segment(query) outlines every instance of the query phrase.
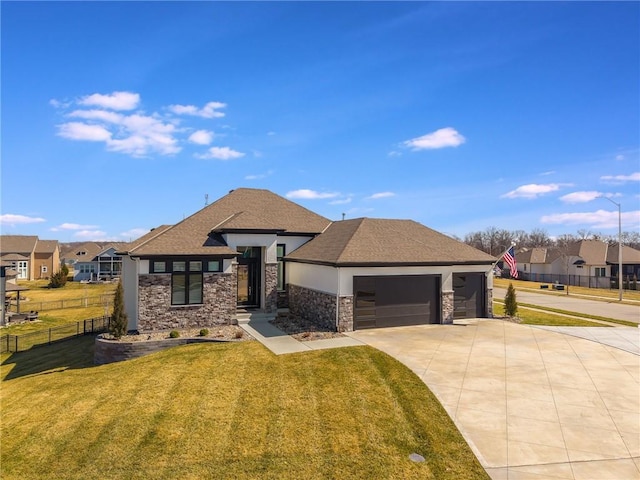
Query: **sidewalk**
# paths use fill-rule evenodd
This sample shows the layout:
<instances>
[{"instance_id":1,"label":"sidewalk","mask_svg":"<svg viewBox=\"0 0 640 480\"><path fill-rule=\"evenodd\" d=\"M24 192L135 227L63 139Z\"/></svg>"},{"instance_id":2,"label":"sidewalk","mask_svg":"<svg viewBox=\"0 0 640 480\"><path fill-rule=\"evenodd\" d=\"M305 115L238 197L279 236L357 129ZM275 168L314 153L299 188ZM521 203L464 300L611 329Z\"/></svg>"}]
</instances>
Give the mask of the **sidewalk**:
<instances>
[{"instance_id":1,"label":"sidewalk","mask_svg":"<svg viewBox=\"0 0 640 480\"><path fill-rule=\"evenodd\" d=\"M270 350L277 355L302 352L316 350L364 345L364 343L356 339L345 336L337 338L301 342L290 336L264 319L252 320L247 323L240 323L239 326Z\"/></svg>"}]
</instances>

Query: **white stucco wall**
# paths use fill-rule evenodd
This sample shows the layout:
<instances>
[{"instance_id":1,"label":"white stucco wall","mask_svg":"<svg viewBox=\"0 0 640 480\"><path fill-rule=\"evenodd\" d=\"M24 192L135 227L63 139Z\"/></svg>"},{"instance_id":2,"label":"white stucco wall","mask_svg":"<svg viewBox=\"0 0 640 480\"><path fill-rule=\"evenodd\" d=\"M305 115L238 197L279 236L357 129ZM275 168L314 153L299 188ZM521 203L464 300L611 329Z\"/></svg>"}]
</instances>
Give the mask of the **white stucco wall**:
<instances>
[{"instance_id":1,"label":"white stucco wall","mask_svg":"<svg viewBox=\"0 0 640 480\"><path fill-rule=\"evenodd\" d=\"M442 275L442 291L449 291L453 290L452 279L452 273L472 272L485 273L491 269L490 265L429 266L401 267L397 266L391 267L342 267L338 268L319 265L296 263L286 263L289 274L289 283L332 294L338 293L342 296L353 296L353 276L362 276L403 275ZM493 276L489 275L486 287L493 288Z\"/></svg>"}]
</instances>

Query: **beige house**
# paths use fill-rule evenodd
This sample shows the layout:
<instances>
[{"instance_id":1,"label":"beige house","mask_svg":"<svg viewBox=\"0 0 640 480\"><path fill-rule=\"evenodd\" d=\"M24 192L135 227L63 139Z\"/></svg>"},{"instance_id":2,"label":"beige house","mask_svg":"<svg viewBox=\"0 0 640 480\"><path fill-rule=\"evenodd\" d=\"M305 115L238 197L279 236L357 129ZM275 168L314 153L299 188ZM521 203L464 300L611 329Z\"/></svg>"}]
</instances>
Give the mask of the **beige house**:
<instances>
[{"instance_id":1,"label":"beige house","mask_svg":"<svg viewBox=\"0 0 640 480\"><path fill-rule=\"evenodd\" d=\"M491 316L492 276L491 267L496 258L410 220L357 219L334 222L267 190L239 188L175 225L155 229L120 252L123 257L123 283L130 330L151 330L208 326L234 322L249 315L275 316L279 308L285 308L337 331L430 323L450 323L456 318Z\"/></svg>"},{"instance_id":2,"label":"beige house","mask_svg":"<svg viewBox=\"0 0 640 480\"><path fill-rule=\"evenodd\" d=\"M16 271L18 279L29 280L47 279L60 268L60 255L59 244L57 240L39 240L38 236L16 235L2 235L0 238L0 260L2 264Z\"/></svg>"}]
</instances>

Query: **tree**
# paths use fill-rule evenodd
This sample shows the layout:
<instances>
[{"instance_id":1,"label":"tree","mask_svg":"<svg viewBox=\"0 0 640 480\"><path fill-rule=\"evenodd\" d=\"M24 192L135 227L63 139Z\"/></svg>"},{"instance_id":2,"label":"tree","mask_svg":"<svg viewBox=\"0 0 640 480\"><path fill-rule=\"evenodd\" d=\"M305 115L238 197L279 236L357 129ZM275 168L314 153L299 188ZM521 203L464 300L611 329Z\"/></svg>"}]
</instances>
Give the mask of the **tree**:
<instances>
[{"instance_id":1,"label":"tree","mask_svg":"<svg viewBox=\"0 0 640 480\"><path fill-rule=\"evenodd\" d=\"M114 300L114 306L109 328L112 335L117 339L121 338L122 336L126 334L128 325L128 318L126 313L124 310L124 293L121 280L116 289Z\"/></svg>"},{"instance_id":2,"label":"tree","mask_svg":"<svg viewBox=\"0 0 640 480\"><path fill-rule=\"evenodd\" d=\"M505 298L505 302L504 306L505 314L509 317L516 317L518 306L517 308L516 293L515 289L512 283L509 284Z\"/></svg>"}]
</instances>

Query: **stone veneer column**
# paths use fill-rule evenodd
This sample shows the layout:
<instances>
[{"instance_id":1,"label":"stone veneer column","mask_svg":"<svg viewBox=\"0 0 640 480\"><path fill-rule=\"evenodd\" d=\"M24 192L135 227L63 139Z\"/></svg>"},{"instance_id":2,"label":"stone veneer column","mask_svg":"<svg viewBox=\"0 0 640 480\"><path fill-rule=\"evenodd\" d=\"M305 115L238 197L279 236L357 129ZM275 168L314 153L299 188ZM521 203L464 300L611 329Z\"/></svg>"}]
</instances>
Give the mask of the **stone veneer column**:
<instances>
[{"instance_id":1,"label":"stone veneer column","mask_svg":"<svg viewBox=\"0 0 640 480\"><path fill-rule=\"evenodd\" d=\"M278 294L277 287L278 267L278 263L265 263L265 301L264 308L266 313L276 313L278 306Z\"/></svg>"},{"instance_id":2,"label":"stone veneer column","mask_svg":"<svg viewBox=\"0 0 640 480\"><path fill-rule=\"evenodd\" d=\"M442 291L442 324L452 324L454 316L454 290L448 290L446 291Z\"/></svg>"},{"instance_id":3,"label":"stone veneer column","mask_svg":"<svg viewBox=\"0 0 640 480\"><path fill-rule=\"evenodd\" d=\"M493 289L491 288L487 288L487 309L486 307L487 313L486 311L488 319L489 318L493 318Z\"/></svg>"},{"instance_id":4,"label":"stone veneer column","mask_svg":"<svg viewBox=\"0 0 640 480\"><path fill-rule=\"evenodd\" d=\"M354 324L353 301L353 296L341 296L339 300L339 305L338 324L337 328L338 332L349 332L354 331Z\"/></svg>"},{"instance_id":5,"label":"stone veneer column","mask_svg":"<svg viewBox=\"0 0 640 480\"><path fill-rule=\"evenodd\" d=\"M331 294L314 290L296 285L289 284L289 306L291 314L313 323L322 328L327 328L333 331L336 331L336 296Z\"/></svg>"}]
</instances>

